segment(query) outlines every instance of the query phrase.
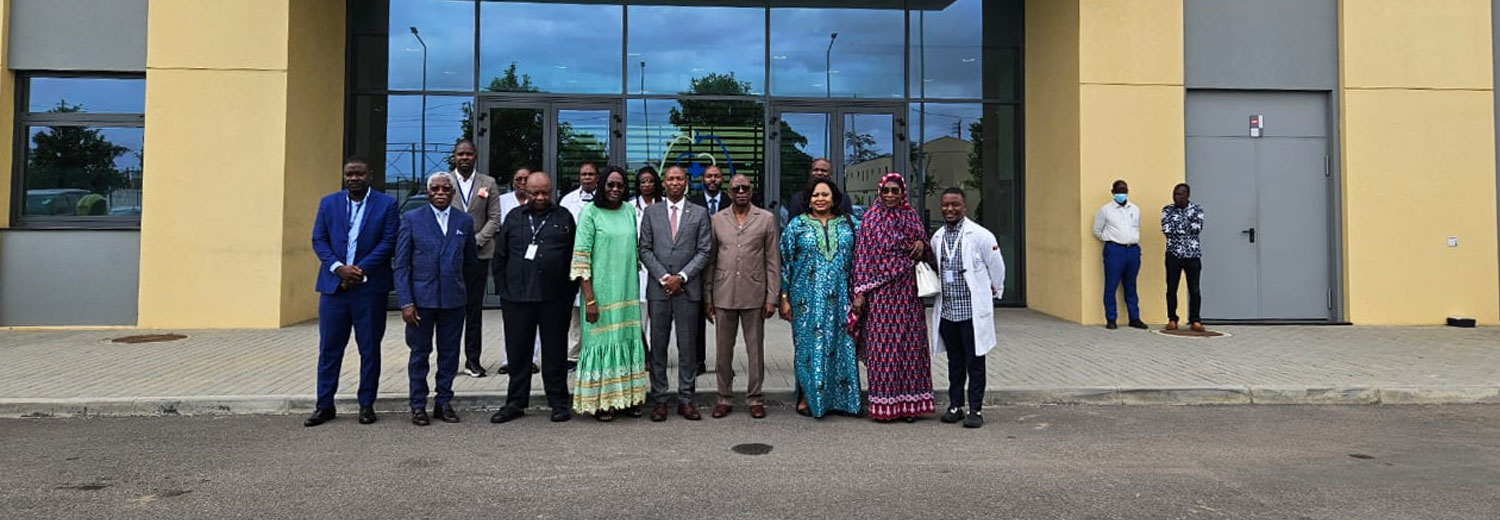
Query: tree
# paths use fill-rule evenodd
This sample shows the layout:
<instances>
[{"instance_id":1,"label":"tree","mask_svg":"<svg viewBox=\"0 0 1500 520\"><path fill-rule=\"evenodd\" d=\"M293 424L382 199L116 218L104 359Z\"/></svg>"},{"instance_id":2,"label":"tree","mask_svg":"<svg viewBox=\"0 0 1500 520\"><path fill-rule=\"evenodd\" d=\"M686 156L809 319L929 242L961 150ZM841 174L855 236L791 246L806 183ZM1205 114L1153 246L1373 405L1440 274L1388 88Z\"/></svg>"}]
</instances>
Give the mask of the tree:
<instances>
[{"instance_id":1,"label":"tree","mask_svg":"<svg viewBox=\"0 0 1500 520\"><path fill-rule=\"evenodd\" d=\"M73 126L53 126L32 136L32 148L27 155L27 173L26 188L32 189L80 188L104 195L115 189L129 188L129 179L115 164L116 159L131 151L126 147L110 142L99 129ZM48 109L48 113L70 113L82 111L82 105L72 105L63 100L55 107Z\"/></svg>"},{"instance_id":2,"label":"tree","mask_svg":"<svg viewBox=\"0 0 1500 520\"><path fill-rule=\"evenodd\" d=\"M541 169L544 151L543 136L544 115L536 109L499 109L484 115L491 142L505 143L505 146L491 146L487 164L491 173L507 178L509 173L521 167ZM511 62L501 76L492 78L485 90L491 92L539 92L527 74L518 74L516 62ZM461 121L461 139L474 139L473 108L468 102L461 107L464 115ZM453 166L449 158L449 168Z\"/></svg>"},{"instance_id":3,"label":"tree","mask_svg":"<svg viewBox=\"0 0 1500 520\"><path fill-rule=\"evenodd\" d=\"M848 148L850 152L847 162L854 164L860 163L878 158L882 155L873 149L877 144L873 135L866 133L857 133L853 131L847 131L845 134L845 144Z\"/></svg>"}]
</instances>

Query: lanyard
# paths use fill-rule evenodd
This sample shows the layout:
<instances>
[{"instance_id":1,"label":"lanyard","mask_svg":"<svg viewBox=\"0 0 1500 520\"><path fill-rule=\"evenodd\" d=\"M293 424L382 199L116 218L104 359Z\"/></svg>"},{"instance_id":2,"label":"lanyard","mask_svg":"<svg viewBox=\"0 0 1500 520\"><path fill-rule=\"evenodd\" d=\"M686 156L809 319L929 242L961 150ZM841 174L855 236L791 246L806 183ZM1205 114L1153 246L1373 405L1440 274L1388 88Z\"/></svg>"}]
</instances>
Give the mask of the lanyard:
<instances>
[{"instance_id":1,"label":"lanyard","mask_svg":"<svg viewBox=\"0 0 1500 520\"><path fill-rule=\"evenodd\" d=\"M948 246L945 239L943 246L945 261L944 265L946 269L956 271L962 271L962 265L959 265L956 269L953 265L954 256L962 249L962 237L960 228L948 232L957 234L957 238L954 240L952 248Z\"/></svg>"},{"instance_id":2,"label":"lanyard","mask_svg":"<svg viewBox=\"0 0 1500 520\"><path fill-rule=\"evenodd\" d=\"M356 223L361 222L368 196L368 193L365 198L367 199L356 202L352 200L348 200L348 207L349 219L348 224L351 229L355 227Z\"/></svg>"},{"instance_id":3,"label":"lanyard","mask_svg":"<svg viewBox=\"0 0 1500 520\"><path fill-rule=\"evenodd\" d=\"M550 215L544 217L540 227L536 223L534 220L535 214L528 214L528 223L531 230L531 238L530 242L534 244L538 243L537 238L540 230L544 229L548 218Z\"/></svg>"},{"instance_id":4,"label":"lanyard","mask_svg":"<svg viewBox=\"0 0 1500 520\"><path fill-rule=\"evenodd\" d=\"M466 210L470 207L470 202L474 192L473 185L475 180L472 173L470 177L470 189L468 194L464 194L462 178L455 170L455 187L458 192Z\"/></svg>"}]
</instances>

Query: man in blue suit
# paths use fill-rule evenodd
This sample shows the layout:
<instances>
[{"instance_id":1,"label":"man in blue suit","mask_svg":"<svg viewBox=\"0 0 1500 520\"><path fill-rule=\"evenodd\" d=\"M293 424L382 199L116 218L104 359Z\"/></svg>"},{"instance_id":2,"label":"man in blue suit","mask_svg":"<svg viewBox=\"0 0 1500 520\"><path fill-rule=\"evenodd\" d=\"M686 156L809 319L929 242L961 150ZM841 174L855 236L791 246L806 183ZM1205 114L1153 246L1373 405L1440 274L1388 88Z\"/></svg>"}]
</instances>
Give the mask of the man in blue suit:
<instances>
[{"instance_id":1,"label":"man in blue suit","mask_svg":"<svg viewBox=\"0 0 1500 520\"><path fill-rule=\"evenodd\" d=\"M475 268L478 262L472 217L463 211L450 208L454 190L451 178L445 173L434 173L427 180L429 206L417 208L402 215L396 246L394 270L396 290L403 320L406 324L405 337L411 352L408 370L413 425L426 426L431 422L425 410L428 391L427 379L435 332L437 355L436 386L433 415L443 422L457 423L460 419L449 404L453 395L452 384L458 372L460 343L464 326L467 297L464 273Z\"/></svg>"},{"instance_id":2,"label":"man in blue suit","mask_svg":"<svg viewBox=\"0 0 1500 520\"><path fill-rule=\"evenodd\" d=\"M320 293L319 312L320 339L317 378L316 412L303 423L308 427L320 425L334 418L334 397L344 354L352 327L361 359L358 391L359 423L368 425L376 420L373 409L380 369L380 346L386 327L386 296L392 288L391 258L396 244L399 214L394 198L370 189L371 173L367 160L352 156L345 161L343 168L344 189L321 198L312 233L312 246L321 263L315 289Z\"/></svg>"}]
</instances>

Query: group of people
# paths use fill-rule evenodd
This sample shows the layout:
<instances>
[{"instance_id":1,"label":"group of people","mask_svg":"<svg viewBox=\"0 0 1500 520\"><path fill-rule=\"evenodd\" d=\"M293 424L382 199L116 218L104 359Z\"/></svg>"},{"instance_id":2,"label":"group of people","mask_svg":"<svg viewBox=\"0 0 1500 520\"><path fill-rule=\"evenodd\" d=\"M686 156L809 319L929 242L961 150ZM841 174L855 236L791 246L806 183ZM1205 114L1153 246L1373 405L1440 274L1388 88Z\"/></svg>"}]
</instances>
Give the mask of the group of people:
<instances>
[{"instance_id":1,"label":"group of people","mask_svg":"<svg viewBox=\"0 0 1500 520\"><path fill-rule=\"evenodd\" d=\"M554 204L553 180L547 172L520 170L511 178L511 192L500 194L493 178L474 170L474 143L461 140L455 148L452 171L431 174L426 182L429 205L399 215L393 198L370 189L369 163L353 157L344 164L344 190L323 197L311 239L319 259L320 341L316 410L303 424L314 427L334 418L333 397L351 328L360 351L359 423L372 423L386 295L394 287L406 330L412 423L460 422L451 405L461 339L466 339L464 373L485 377L480 357L481 302L491 272L502 304L505 350L500 371L510 375L506 402L489 420L500 424L524 417L529 404L533 371L540 370L552 422L562 422L581 412L605 423L620 415L665 421L672 412L692 421L702 419L694 404L697 378L705 372L705 321L715 323L716 419L733 413L736 346L743 343L749 379L744 398L751 418L767 416L763 395L765 322L777 314L792 324L798 414L820 418L828 414L866 415L878 421L907 420L934 413L931 353L948 352L950 407L940 419L979 428L985 382L984 355L995 345L993 300L1003 295L1005 267L994 235L968 218L965 192L950 187L940 197L944 225L931 236L908 201L907 182L899 173L886 173L879 185L880 203L856 219L849 198L834 184L829 160L814 160L806 188L793 196L785 230L774 213L756 205L755 186L742 174L725 179L717 165L702 173L704 192L688 196L689 176L682 166L643 167L632 177L624 168L583 163L579 169L579 187ZM942 276L929 323L917 288L919 262ZM437 367L432 413L427 413L429 363L436 336ZM676 374L670 374L669 347L676 336ZM859 363L867 367L868 395L861 393ZM571 390L567 373L576 372Z\"/></svg>"},{"instance_id":2,"label":"group of people","mask_svg":"<svg viewBox=\"0 0 1500 520\"><path fill-rule=\"evenodd\" d=\"M1136 278L1140 268L1140 208L1129 200L1129 185L1123 180L1115 180L1111 187L1112 200L1096 211L1093 227L1093 235L1103 243L1104 283L1103 300L1107 329L1116 329L1118 316L1116 293L1122 285L1130 327L1144 329L1149 328L1141 319L1136 288ZM1182 182L1175 186L1172 193L1173 202L1162 207L1161 230L1165 237L1166 299L1168 318L1166 330L1179 330L1178 295L1179 282L1186 273L1188 297L1188 327L1195 332L1205 332L1201 316L1200 274L1202 269L1200 236L1204 225L1204 212L1201 206L1190 201L1191 187Z\"/></svg>"}]
</instances>

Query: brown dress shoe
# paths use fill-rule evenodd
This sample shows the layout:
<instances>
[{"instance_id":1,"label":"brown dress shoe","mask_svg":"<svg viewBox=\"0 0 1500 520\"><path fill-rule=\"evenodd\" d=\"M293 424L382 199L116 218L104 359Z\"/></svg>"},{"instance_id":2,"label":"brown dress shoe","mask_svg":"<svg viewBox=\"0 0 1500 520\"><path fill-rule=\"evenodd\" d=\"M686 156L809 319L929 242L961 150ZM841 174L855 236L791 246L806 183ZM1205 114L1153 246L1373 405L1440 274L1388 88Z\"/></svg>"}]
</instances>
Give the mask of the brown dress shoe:
<instances>
[{"instance_id":1,"label":"brown dress shoe","mask_svg":"<svg viewBox=\"0 0 1500 520\"><path fill-rule=\"evenodd\" d=\"M1197 332L1205 332L1205 327L1201 323L1197 322L1193 322L1190 326L1192 331Z\"/></svg>"},{"instance_id":2,"label":"brown dress shoe","mask_svg":"<svg viewBox=\"0 0 1500 520\"><path fill-rule=\"evenodd\" d=\"M665 421L669 412L668 404L663 403L657 405L652 412L650 419L654 422L660 422Z\"/></svg>"},{"instance_id":3,"label":"brown dress shoe","mask_svg":"<svg viewBox=\"0 0 1500 520\"><path fill-rule=\"evenodd\" d=\"M1174 331L1178 329L1178 322L1174 320L1169 321L1164 330L1170 331Z\"/></svg>"},{"instance_id":4,"label":"brown dress shoe","mask_svg":"<svg viewBox=\"0 0 1500 520\"><path fill-rule=\"evenodd\" d=\"M701 416L694 406L690 403L684 403L679 406L678 414L687 419L695 421L701 419Z\"/></svg>"},{"instance_id":5,"label":"brown dress shoe","mask_svg":"<svg viewBox=\"0 0 1500 520\"><path fill-rule=\"evenodd\" d=\"M766 415L766 411L764 405L760 405L750 405L749 409L751 417L755 419L763 419Z\"/></svg>"},{"instance_id":6,"label":"brown dress shoe","mask_svg":"<svg viewBox=\"0 0 1500 520\"><path fill-rule=\"evenodd\" d=\"M717 404L710 415L715 418L721 418L729 414L732 410L732 406L728 404Z\"/></svg>"}]
</instances>

